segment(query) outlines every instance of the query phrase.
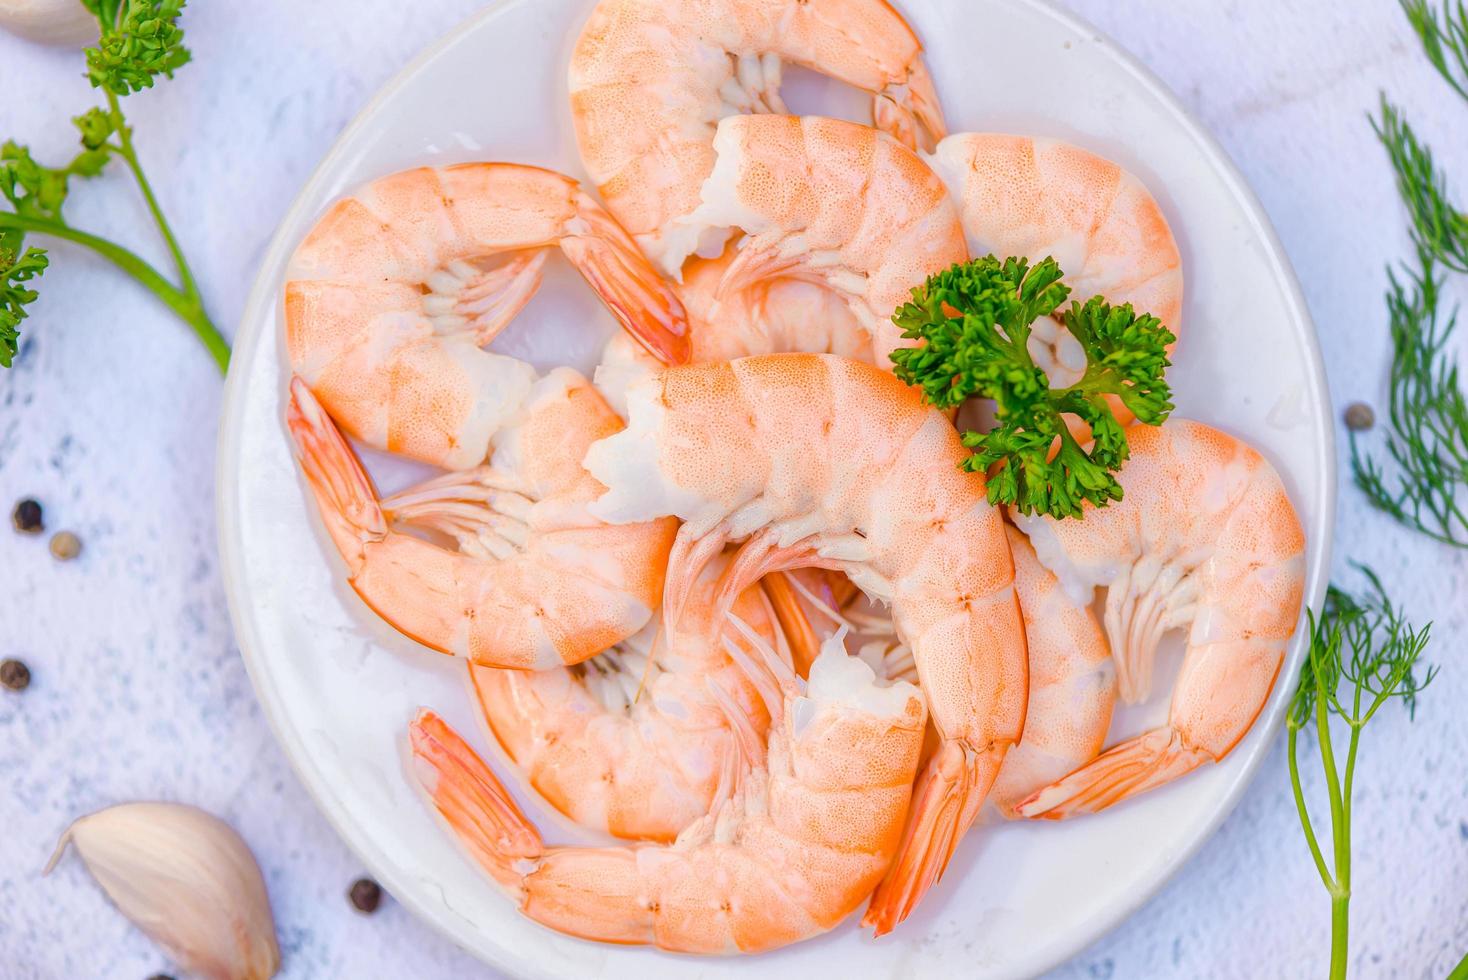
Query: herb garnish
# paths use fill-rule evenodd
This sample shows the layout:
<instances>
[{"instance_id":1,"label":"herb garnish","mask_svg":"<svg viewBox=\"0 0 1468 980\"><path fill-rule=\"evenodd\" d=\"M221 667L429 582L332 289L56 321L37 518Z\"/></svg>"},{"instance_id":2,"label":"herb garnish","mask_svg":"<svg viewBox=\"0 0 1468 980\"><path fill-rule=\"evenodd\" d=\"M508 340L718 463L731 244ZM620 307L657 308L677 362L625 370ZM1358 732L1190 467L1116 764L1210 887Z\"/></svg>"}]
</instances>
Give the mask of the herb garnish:
<instances>
[{"instance_id":1,"label":"herb garnish","mask_svg":"<svg viewBox=\"0 0 1468 980\"><path fill-rule=\"evenodd\" d=\"M1351 810L1356 761L1362 731L1387 701L1400 698L1411 714L1415 709L1415 696L1434 679L1436 667L1419 679L1415 672L1429 637L1431 624L1419 630L1410 625L1388 599L1376 574L1362 567L1372 589L1360 599L1331 586L1319 619L1309 613L1310 647L1286 721L1288 766L1298 816L1318 872L1332 900L1332 944L1330 978L1346 977L1351 889ZM1330 818L1330 861L1328 865L1308 811L1298 769L1299 732L1313 729L1317 736ZM1337 768L1331 728L1332 715L1344 723L1349 734L1343 771Z\"/></svg>"},{"instance_id":2,"label":"herb garnish","mask_svg":"<svg viewBox=\"0 0 1468 980\"><path fill-rule=\"evenodd\" d=\"M1043 513L1056 517L1079 516L1084 501L1100 507L1123 494L1114 473L1128 457L1127 439L1105 396L1115 396L1144 424L1161 424L1173 407L1163 373L1169 363L1165 349L1176 339L1155 317L1135 312L1129 303L1115 308L1100 297L1073 303L1057 317L1083 349L1088 361L1083 377L1067 388L1054 389L1026 348L1034 320L1056 314L1070 292L1053 257L1030 267L1025 259L988 256L952 267L927 279L893 317L905 337L925 343L892 352L897 377L921 388L926 401L939 408L953 408L976 396L995 400L997 425L990 432L965 432L963 445L976 451L963 464L968 471L987 472L996 463L1005 463L988 480L988 496L991 503L1011 505L1024 514ZM1069 414L1089 425L1095 443L1084 449L1066 427Z\"/></svg>"},{"instance_id":3,"label":"herb garnish","mask_svg":"<svg viewBox=\"0 0 1468 980\"><path fill-rule=\"evenodd\" d=\"M10 367L18 350L20 324L37 295L33 282L46 268L49 260L44 249L24 246L26 234L47 235L80 244L105 257L150 290L194 330L222 371L228 365L229 347L207 315L198 286L142 168L119 99L153 86L159 75L169 78L191 58L177 22L186 0L80 0L99 19L99 43L85 51L88 80L103 92L107 103L73 119L83 149L64 167L46 167L34 160L28 148L9 141L0 146L0 194L9 209L0 204L0 366ZM178 280L177 286L132 251L70 225L61 214L73 178L95 177L114 157L122 160L132 174L175 264Z\"/></svg>"}]
</instances>

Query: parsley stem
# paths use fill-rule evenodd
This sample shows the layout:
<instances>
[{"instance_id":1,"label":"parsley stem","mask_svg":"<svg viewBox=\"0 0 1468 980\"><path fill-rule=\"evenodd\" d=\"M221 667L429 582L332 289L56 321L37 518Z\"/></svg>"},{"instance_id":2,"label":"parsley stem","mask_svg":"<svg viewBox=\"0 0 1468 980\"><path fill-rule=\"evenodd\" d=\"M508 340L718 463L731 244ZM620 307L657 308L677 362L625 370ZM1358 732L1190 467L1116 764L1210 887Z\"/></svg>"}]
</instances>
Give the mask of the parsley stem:
<instances>
[{"instance_id":1,"label":"parsley stem","mask_svg":"<svg viewBox=\"0 0 1468 980\"><path fill-rule=\"evenodd\" d=\"M202 306L202 300L197 285L180 246L163 214L160 206L142 169L131 139L131 132L122 115L118 98L112 91L106 91L106 98L119 140L118 151L132 173L160 232L173 258L178 271L183 292Z\"/></svg>"},{"instance_id":2,"label":"parsley stem","mask_svg":"<svg viewBox=\"0 0 1468 980\"><path fill-rule=\"evenodd\" d=\"M207 316L197 295L188 295L169 282L151 265L131 251L107 240L54 220L0 211L0 231L12 229L49 235L88 247L127 273L149 290L192 328L223 374L227 369L230 353L229 345Z\"/></svg>"}]
</instances>

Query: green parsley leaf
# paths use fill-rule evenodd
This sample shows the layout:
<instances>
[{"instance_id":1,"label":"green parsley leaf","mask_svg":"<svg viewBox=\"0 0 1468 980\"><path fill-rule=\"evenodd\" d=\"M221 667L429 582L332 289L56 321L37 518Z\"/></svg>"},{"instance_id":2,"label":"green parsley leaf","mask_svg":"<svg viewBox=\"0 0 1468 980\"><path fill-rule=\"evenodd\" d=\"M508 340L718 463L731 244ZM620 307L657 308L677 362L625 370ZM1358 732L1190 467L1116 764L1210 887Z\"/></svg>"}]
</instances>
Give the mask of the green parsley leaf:
<instances>
[{"instance_id":1,"label":"green parsley leaf","mask_svg":"<svg viewBox=\"0 0 1468 980\"><path fill-rule=\"evenodd\" d=\"M27 315L26 306L37 299L37 291L24 285L42 274L49 263L44 250L32 247L17 256L15 248L7 242L7 234L0 234L0 367L10 367L19 345L19 324Z\"/></svg>"},{"instance_id":2,"label":"green parsley leaf","mask_svg":"<svg viewBox=\"0 0 1468 980\"><path fill-rule=\"evenodd\" d=\"M1084 501L1100 507L1122 495L1114 474L1128 456L1125 432L1113 413L1106 396L1116 396L1145 424L1161 424L1173 407L1163 373L1169 364L1165 349L1176 338L1153 316L1136 313L1129 304L1114 308L1101 297L1073 303L1058 317L1086 353L1088 365L1081 379L1066 389L1053 389L1043 369L1034 363L1027 346L1035 319L1055 315L1070 294L1057 263L1050 257L1031 267L1025 259L986 256L932 275L892 317L907 339L923 340L921 345L892 352L896 376L922 390L925 399L937 408L954 408L973 396L995 401L996 427L988 432L966 432L962 441L975 452L962 465L971 472L988 472L997 462L1005 464L988 477L989 501L1013 506L1023 513L1045 513L1055 517L1080 516ZM1067 416L1076 416L1090 426L1094 442L1084 449L1068 431Z\"/></svg>"}]
</instances>

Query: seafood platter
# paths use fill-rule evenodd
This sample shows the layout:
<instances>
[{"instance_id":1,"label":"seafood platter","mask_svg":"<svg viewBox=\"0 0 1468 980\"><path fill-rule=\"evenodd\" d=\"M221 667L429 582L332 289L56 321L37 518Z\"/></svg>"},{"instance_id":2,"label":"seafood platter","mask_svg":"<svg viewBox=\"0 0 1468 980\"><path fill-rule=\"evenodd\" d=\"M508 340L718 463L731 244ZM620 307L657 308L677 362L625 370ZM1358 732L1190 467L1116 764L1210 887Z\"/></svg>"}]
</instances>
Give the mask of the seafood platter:
<instances>
[{"instance_id":1,"label":"seafood platter","mask_svg":"<svg viewBox=\"0 0 1468 980\"><path fill-rule=\"evenodd\" d=\"M328 817L395 896L490 964L526 976L714 976L857 968L864 975L1026 976L1050 967L1116 924L1165 882L1231 809L1278 724L1301 654L1302 617L1322 594L1334 481L1328 404L1312 327L1274 235L1236 171L1152 77L1090 28L1039 3L857 0L523 0L492 6L407 67L345 132L288 215L261 269L240 333L221 439L221 534L232 610L247 663L275 732Z\"/></svg>"}]
</instances>

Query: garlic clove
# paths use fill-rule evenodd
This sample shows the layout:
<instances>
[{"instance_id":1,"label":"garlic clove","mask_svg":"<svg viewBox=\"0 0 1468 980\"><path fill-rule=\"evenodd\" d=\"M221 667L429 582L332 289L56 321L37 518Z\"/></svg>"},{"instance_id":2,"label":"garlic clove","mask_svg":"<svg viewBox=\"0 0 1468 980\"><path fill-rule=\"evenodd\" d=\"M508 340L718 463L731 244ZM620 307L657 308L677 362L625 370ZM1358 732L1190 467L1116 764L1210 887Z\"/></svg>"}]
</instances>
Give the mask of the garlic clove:
<instances>
[{"instance_id":1,"label":"garlic clove","mask_svg":"<svg viewBox=\"0 0 1468 980\"><path fill-rule=\"evenodd\" d=\"M134 803L114 806L76 820L62 836L43 873L50 873L71 842L87 867L117 908L189 972L212 980L267 980L279 970L280 958L267 892L258 866L243 839L224 822L193 806L163 803Z\"/></svg>"},{"instance_id":2,"label":"garlic clove","mask_svg":"<svg viewBox=\"0 0 1468 980\"><path fill-rule=\"evenodd\" d=\"M77 47L95 43L99 35L98 21L79 0L0 0L0 27L28 40L43 44Z\"/></svg>"}]
</instances>

